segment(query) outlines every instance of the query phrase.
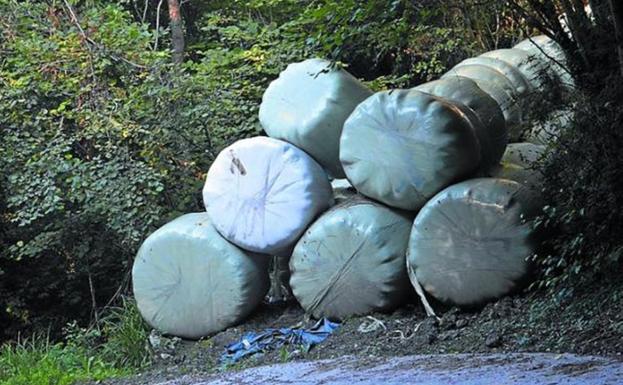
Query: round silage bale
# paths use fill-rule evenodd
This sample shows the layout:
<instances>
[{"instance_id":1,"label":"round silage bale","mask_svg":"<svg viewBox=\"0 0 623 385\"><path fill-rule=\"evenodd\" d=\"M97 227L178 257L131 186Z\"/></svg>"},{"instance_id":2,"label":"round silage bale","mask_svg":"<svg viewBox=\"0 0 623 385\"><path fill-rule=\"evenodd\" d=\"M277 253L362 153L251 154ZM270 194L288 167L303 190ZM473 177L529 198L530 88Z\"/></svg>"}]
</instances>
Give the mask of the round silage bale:
<instances>
[{"instance_id":1,"label":"round silage bale","mask_svg":"<svg viewBox=\"0 0 623 385\"><path fill-rule=\"evenodd\" d=\"M505 150L508 139L508 133L502 111L496 101L479 87L473 80L462 77L451 77L443 79L437 80L418 85L415 89L424 92L456 102L460 103L473 110L483 125L477 126L483 129L476 132L481 146L483 168L487 168L499 162Z\"/></svg>"},{"instance_id":2,"label":"round silage bale","mask_svg":"<svg viewBox=\"0 0 623 385\"><path fill-rule=\"evenodd\" d=\"M542 145L532 144L534 143L521 142L523 143L513 143L508 145L503 157L501 161L513 163L526 167L530 167L533 166L535 162L539 160L543 155L545 153L546 147Z\"/></svg>"},{"instance_id":3,"label":"round silage bale","mask_svg":"<svg viewBox=\"0 0 623 385\"><path fill-rule=\"evenodd\" d=\"M266 90L263 96L259 111L260 123L269 136L289 142L304 150L323 166L334 177L343 179L344 175L339 159L339 140L344 122L359 103L373 93L346 71L333 63L320 59L309 59L302 62L290 64Z\"/></svg>"},{"instance_id":4,"label":"round silage bale","mask_svg":"<svg viewBox=\"0 0 623 385\"><path fill-rule=\"evenodd\" d=\"M327 176L322 167L303 151L289 143L268 137L255 137L238 141L223 150L216 158L208 172L203 192L204 204L216 229L229 241L247 250L274 255L281 255L287 252L315 217L331 206L333 202L331 186Z\"/></svg>"},{"instance_id":5,"label":"round silage bale","mask_svg":"<svg viewBox=\"0 0 623 385\"><path fill-rule=\"evenodd\" d=\"M465 77L471 79L476 82L479 87L494 99L502 110L508 130L512 131L515 126L522 122L522 112L518 97L516 94L515 88L508 78L498 71L483 65L471 64L469 65L463 65L452 69L442 76L442 79L456 77Z\"/></svg>"},{"instance_id":6,"label":"round silage bale","mask_svg":"<svg viewBox=\"0 0 623 385\"><path fill-rule=\"evenodd\" d=\"M438 194L421 209L414 222L410 237L407 259L408 272L415 286L417 282L430 294L441 301L460 306L474 306L500 297L512 291L527 277L529 270L527 259L534 253L536 245L534 230L525 220L536 213L537 208L534 204L533 193L517 182L501 179L481 178L466 181L449 187Z\"/></svg>"},{"instance_id":7,"label":"round silage bale","mask_svg":"<svg viewBox=\"0 0 623 385\"><path fill-rule=\"evenodd\" d=\"M416 90L394 90L376 93L358 106L345 123L341 140L340 157L349 181L362 194L393 207L410 210L418 209L437 192L458 179L467 177L476 171L481 162L481 152L474 125L456 103Z\"/></svg>"},{"instance_id":8,"label":"round silage bale","mask_svg":"<svg viewBox=\"0 0 623 385\"><path fill-rule=\"evenodd\" d=\"M291 276L290 283L293 293L301 305L308 313L317 318L324 317L341 319L350 316L390 310L403 303L412 293L406 271L405 256L412 219L411 217L376 203L360 198L355 198L336 206L321 216L305 233L296 245L290 263Z\"/></svg>"},{"instance_id":9,"label":"round silage bale","mask_svg":"<svg viewBox=\"0 0 623 385\"><path fill-rule=\"evenodd\" d=\"M530 83L535 91L539 92L543 92L548 90L552 80L549 76L547 64L538 56L532 55L525 51L518 49L497 49L499 50L489 51L479 56L497 59L506 62L519 70Z\"/></svg>"},{"instance_id":10,"label":"round silage bale","mask_svg":"<svg viewBox=\"0 0 623 385\"><path fill-rule=\"evenodd\" d=\"M222 238L210 223L207 213L194 213L184 215L165 225L149 236L138 251L132 270L133 291L140 313L149 324L164 333L186 338L196 339L220 331L241 321L260 303L268 289L267 258L243 251Z\"/></svg>"},{"instance_id":11,"label":"round silage bale","mask_svg":"<svg viewBox=\"0 0 623 385\"><path fill-rule=\"evenodd\" d=\"M529 94L534 90L532 85L520 70L514 66L504 61L490 57L479 56L481 57L467 58L455 66L455 68L468 65L480 65L488 67L499 72L508 79L514 88L515 94L520 97Z\"/></svg>"},{"instance_id":12,"label":"round silage bale","mask_svg":"<svg viewBox=\"0 0 623 385\"><path fill-rule=\"evenodd\" d=\"M525 134L525 140L528 142L539 145L548 145L557 139L561 133L568 129L572 125L575 118L575 111L571 108L563 108L550 112L544 120L535 122Z\"/></svg>"},{"instance_id":13,"label":"round silage bale","mask_svg":"<svg viewBox=\"0 0 623 385\"><path fill-rule=\"evenodd\" d=\"M556 42L550 38L544 35L540 35L534 37L528 38L517 44L512 48L523 50L538 57L549 65L547 66L560 83L563 88L570 89L575 88L575 81L568 69L568 61L562 47Z\"/></svg>"},{"instance_id":14,"label":"round silage bale","mask_svg":"<svg viewBox=\"0 0 623 385\"><path fill-rule=\"evenodd\" d=\"M532 200L537 204L541 203L541 199L540 192L543 186L543 176L540 170L536 166L536 162L542 157L546 150L545 146L541 146L530 143L513 143L508 146L502 159L499 165L491 170L490 176L496 178L508 179L522 184L530 190L532 194Z\"/></svg>"}]
</instances>

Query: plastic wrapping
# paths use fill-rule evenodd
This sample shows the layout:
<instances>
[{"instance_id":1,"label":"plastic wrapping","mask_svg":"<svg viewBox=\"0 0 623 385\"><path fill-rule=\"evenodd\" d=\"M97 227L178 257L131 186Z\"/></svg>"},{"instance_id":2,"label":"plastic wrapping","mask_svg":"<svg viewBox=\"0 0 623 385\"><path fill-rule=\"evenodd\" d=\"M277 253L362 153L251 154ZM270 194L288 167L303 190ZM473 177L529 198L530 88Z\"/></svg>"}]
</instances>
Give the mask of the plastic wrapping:
<instances>
[{"instance_id":1,"label":"plastic wrapping","mask_svg":"<svg viewBox=\"0 0 623 385\"><path fill-rule=\"evenodd\" d=\"M530 167L545 154L546 146L536 144L523 142L524 143L513 143L508 145L502 160L504 162L517 164L524 167Z\"/></svg>"},{"instance_id":2,"label":"plastic wrapping","mask_svg":"<svg viewBox=\"0 0 623 385\"><path fill-rule=\"evenodd\" d=\"M523 40L512 48L523 50L538 57L545 62L562 86L567 89L573 89L575 86L575 80L568 70L568 61L562 48L559 44L550 38L544 35L540 35Z\"/></svg>"},{"instance_id":3,"label":"plastic wrapping","mask_svg":"<svg viewBox=\"0 0 623 385\"><path fill-rule=\"evenodd\" d=\"M243 248L251 251L275 255L283 255L295 242L315 217L332 205L333 201L331 187L327 176L322 167L303 151L288 143L276 139L264 137L255 137L241 140L223 150L214 161L207 175L203 196L205 205L215 227L226 239Z\"/></svg>"},{"instance_id":4,"label":"plastic wrapping","mask_svg":"<svg viewBox=\"0 0 623 385\"><path fill-rule=\"evenodd\" d=\"M539 145L547 145L553 142L559 136L561 132L569 128L575 119L575 112L569 108L552 111L543 121L536 122L525 135L525 140L528 142Z\"/></svg>"},{"instance_id":5,"label":"plastic wrapping","mask_svg":"<svg viewBox=\"0 0 623 385\"><path fill-rule=\"evenodd\" d=\"M441 301L461 306L473 306L498 298L512 291L527 278L529 270L527 259L535 250L536 237L530 223L524 221L536 212L532 204L532 193L520 184L509 180L485 178L466 181L449 187L441 192L422 208L416 218L411 232L407 257L407 263L410 279L415 278L427 292Z\"/></svg>"},{"instance_id":6,"label":"plastic wrapping","mask_svg":"<svg viewBox=\"0 0 623 385\"><path fill-rule=\"evenodd\" d=\"M549 76L547 65L540 57L531 54L523 50L517 49L499 49L493 51L487 52L481 55L481 57L487 57L497 59L506 62L520 71L530 83L533 87L535 91L546 91L552 80Z\"/></svg>"},{"instance_id":7,"label":"plastic wrapping","mask_svg":"<svg viewBox=\"0 0 623 385\"><path fill-rule=\"evenodd\" d=\"M394 207L410 210L418 209L437 192L458 179L468 177L477 170L481 160L480 146L472 123L455 103L417 90L394 90L376 93L358 106L345 124L341 140L340 157L349 181L362 194Z\"/></svg>"},{"instance_id":8,"label":"plastic wrapping","mask_svg":"<svg viewBox=\"0 0 623 385\"><path fill-rule=\"evenodd\" d=\"M340 203L353 196L357 195L357 191L350 183L347 179L336 179L331 182L331 187L332 185L334 199L336 203Z\"/></svg>"},{"instance_id":9,"label":"plastic wrapping","mask_svg":"<svg viewBox=\"0 0 623 385\"><path fill-rule=\"evenodd\" d=\"M146 239L139 250L132 269L133 290L140 313L150 325L164 333L186 338L196 339L222 330L243 320L262 300L268 288L267 258L245 252L223 239L212 226L206 213L194 213L182 216L160 228Z\"/></svg>"},{"instance_id":10,"label":"plastic wrapping","mask_svg":"<svg viewBox=\"0 0 623 385\"><path fill-rule=\"evenodd\" d=\"M403 303L412 293L406 271L405 256L412 218L379 204L360 198L356 198L336 206L319 218L305 233L296 245L290 262L291 278L290 282L294 295L305 310L316 318L324 317L341 319L345 317L392 309Z\"/></svg>"},{"instance_id":11,"label":"plastic wrapping","mask_svg":"<svg viewBox=\"0 0 623 385\"><path fill-rule=\"evenodd\" d=\"M469 65L463 65L452 69L442 76L442 79L454 77L465 77L471 79L476 82L479 87L493 98L497 102L503 113L506 123L508 129L511 130L522 121L522 112L518 97L515 92L515 88L508 78L501 73L489 67L482 65L471 64Z\"/></svg>"},{"instance_id":12,"label":"plastic wrapping","mask_svg":"<svg viewBox=\"0 0 623 385\"><path fill-rule=\"evenodd\" d=\"M451 77L443 79L437 80L418 85L415 89L424 92L456 102L460 103L473 110L480 120L482 124L476 126L483 129L476 132L481 146L483 168L487 168L499 162L505 150L508 139L508 134L503 114L499 106L495 100L480 88L473 80L462 77Z\"/></svg>"},{"instance_id":13,"label":"plastic wrapping","mask_svg":"<svg viewBox=\"0 0 623 385\"><path fill-rule=\"evenodd\" d=\"M523 184L530 191L531 206L538 206L543 203L541 195L541 191L543 187L543 176L535 164L545 153L545 146L535 145L531 143L514 143L509 145L499 165L491 170L490 176L497 178L508 179Z\"/></svg>"},{"instance_id":14,"label":"plastic wrapping","mask_svg":"<svg viewBox=\"0 0 623 385\"><path fill-rule=\"evenodd\" d=\"M505 61L489 57L479 56L481 57L469 58L459 63L455 68L467 65L480 65L488 67L499 72L507 78L513 86L515 94L519 96L523 96L533 92L533 86L519 69Z\"/></svg>"},{"instance_id":15,"label":"plastic wrapping","mask_svg":"<svg viewBox=\"0 0 623 385\"><path fill-rule=\"evenodd\" d=\"M266 90L263 96L259 112L260 123L269 136L289 142L304 150L323 166L334 177L343 179L344 175L339 159L339 140L344 122L357 105L373 93L349 73L328 61L320 59L310 59L299 63L290 64Z\"/></svg>"}]
</instances>

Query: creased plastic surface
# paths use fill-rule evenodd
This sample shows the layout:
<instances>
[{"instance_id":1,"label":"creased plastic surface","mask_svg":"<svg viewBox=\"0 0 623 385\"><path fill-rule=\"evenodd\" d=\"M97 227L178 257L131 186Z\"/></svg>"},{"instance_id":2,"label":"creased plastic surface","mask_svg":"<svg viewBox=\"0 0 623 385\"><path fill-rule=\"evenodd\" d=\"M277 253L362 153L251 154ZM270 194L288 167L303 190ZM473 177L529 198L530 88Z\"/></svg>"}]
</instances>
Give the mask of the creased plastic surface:
<instances>
[{"instance_id":1,"label":"creased plastic surface","mask_svg":"<svg viewBox=\"0 0 623 385\"><path fill-rule=\"evenodd\" d=\"M415 274L419 282L426 291L441 301L461 306L477 305L510 293L526 276L529 268L526 260L534 251L534 235L530 223L523 223L522 215L529 219L535 212L528 202L532 198L522 185L513 181L489 178L481 178L467 181L454 185L442 191L421 209L415 220L410 237L407 259L409 274Z\"/></svg>"},{"instance_id":2,"label":"creased plastic surface","mask_svg":"<svg viewBox=\"0 0 623 385\"><path fill-rule=\"evenodd\" d=\"M503 113L508 130L512 130L515 125L521 123L522 119L522 112L518 96L513 85L508 78L498 71L484 65L470 64L455 67L442 76L442 79L460 76L474 80L480 88L492 97L497 102Z\"/></svg>"},{"instance_id":3,"label":"creased plastic surface","mask_svg":"<svg viewBox=\"0 0 623 385\"><path fill-rule=\"evenodd\" d=\"M203 191L204 203L215 227L226 239L247 250L269 254L282 255L292 246L314 218L329 207L333 201L331 187L325 172L309 155L289 143L268 137L257 137L241 140L223 150L214 161L208 173Z\"/></svg>"},{"instance_id":4,"label":"creased plastic surface","mask_svg":"<svg viewBox=\"0 0 623 385\"><path fill-rule=\"evenodd\" d=\"M562 86L567 89L571 89L575 88L575 80L568 70L568 61L561 46L550 38L544 35L540 35L523 40L512 48L523 50L542 59L548 65L548 69L555 75Z\"/></svg>"},{"instance_id":5,"label":"creased plastic surface","mask_svg":"<svg viewBox=\"0 0 623 385\"><path fill-rule=\"evenodd\" d=\"M262 300L268 288L267 258L245 252L223 239L212 226L206 213L194 213L182 216L160 228L146 239L139 250L134 263L132 273L134 295L141 314L150 325L164 333L182 337L196 339L222 330L243 320Z\"/></svg>"},{"instance_id":6,"label":"creased plastic surface","mask_svg":"<svg viewBox=\"0 0 623 385\"><path fill-rule=\"evenodd\" d=\"M379 204L359 198L337 205L319 218L305 233L296 246L290 262L291 276L290 282L294 295L305 310L316 318L324 317L341 319L348 316L392 309L403 303L412 293L406 273L405 256L409 233L412 221L410 217Z\"/></svg>"},{"instance_id":7,"label":"creased plastic surface","mask_svg":"<svg viewBox=\"0 0 623 385\"><path fill-rule=\"evenodd\" d=\"M481 57L487 57L497 59L506 62L519 70L531 84L536 91L547 91L548 84L553 80L548 78L549 74L546 63L539 57L531 54L523 50L517 49L497 49L499 50L490 51L481 55Z\"/></svg>"},{"instance_id":8,"label":"creased plastic surface","mask_svg":"<svg viewBox=\"0 0 623 385\"><path fill-rule=\"evenodd\" d=\"M469 58L459 63L455 68L467 65L480 65L488 67L499 72L507 78L514 88L515 95L523 96L532 92L534 89L532 85L520 70L514 66L502 60L491 57L480 56L480 57Z\"/></svg>"},{"instance_id":9,"label":"creased plastic surface","mask_svg":"<svg viewBox=\"0 0 623 385\"><path fill-rule=\"evenodd\" d=\"M487 168L498 163L504 153L508 139L508 133L502 111L496 101L479 87L473 80L462 77L450 77L444 79L436 80L419 85L414 89L424 92L456 102L460 103L473 110L480 120L482 124L476 125L478 138L481 145L481 153L483 168Z\"/></svg>"},{"instance_id":10,"label":"creased plastic surface","mask_svg":"<svg viewBox=\"0 0 623 385\"><path fill-rule=\"evenodd\" d=\"M339 159L339 140L344 122L359 103L373 93L347 72L322 59L310 59L299 63L290 64L275 81L270 84L263 96L259 112L260 123L269 136L289 142L304 150L323 166L335 178L343 178L344 174Z\"/></svg>"},{"instance_id":11,"label":"creased plastic surface","mask_svg":"<svg viewBox=\"0 0 623 385\"><path fill-rule=\"evenodd\" d=\"M340 157L349 181L362 194L393 207L410 210L418 209L436 193L458 179L470 176L479 166L481 159L480 147L473 124L455 103L417 90L395 90L376 93L359 105L345 123L341 141Z\"/></svg>"}]
</instances>

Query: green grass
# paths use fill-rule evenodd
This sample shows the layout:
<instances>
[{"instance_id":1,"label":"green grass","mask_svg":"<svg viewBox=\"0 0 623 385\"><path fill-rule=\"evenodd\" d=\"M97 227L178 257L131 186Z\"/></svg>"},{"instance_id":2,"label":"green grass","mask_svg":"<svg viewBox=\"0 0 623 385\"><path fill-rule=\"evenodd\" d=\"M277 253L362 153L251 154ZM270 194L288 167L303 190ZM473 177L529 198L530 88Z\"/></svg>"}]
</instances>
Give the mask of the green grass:
<instances>
[{"instance_id":1,"label":"green grass","mask_svg":"<svg viewBox=\"0 0 623 385\"><path fill-rule=\"evenodd\" d=\"M37 336L14 343L8 343L0 346L0 385L68 385L83 381L95 381L129 375L149 365L151 361L151 352L148 345L149 328L142 319L134 302L124 298L121 307L108 309L102 317L100 329L89 329L79 328L75 323L69 324L65 330L66 342L52 343L46 336Z\"/></svg>"},{"instance_id":2,"label":"green grass","mask_svg":"<svg viewBox=\"0 0 623 385\"><path fill-rule=\"evenodd\" d=\"M0 349L0 385L68 385L78 381L99 380L127 375L131 372L127 369L114 367L96 356L89 355L85 349L80 348L61 343L51 344L47 338L36 337L31 339L13 344L5 344Z\"/></svg>"}]
</instances>

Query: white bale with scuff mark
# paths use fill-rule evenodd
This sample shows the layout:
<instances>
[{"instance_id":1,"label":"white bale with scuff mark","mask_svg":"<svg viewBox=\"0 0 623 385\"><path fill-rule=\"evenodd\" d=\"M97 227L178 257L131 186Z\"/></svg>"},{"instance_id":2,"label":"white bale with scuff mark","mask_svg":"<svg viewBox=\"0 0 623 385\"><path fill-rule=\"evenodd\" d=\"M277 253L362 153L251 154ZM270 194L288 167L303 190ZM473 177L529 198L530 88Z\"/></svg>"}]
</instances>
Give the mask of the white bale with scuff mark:
<instances>
[{"instance_id":1,"label":"white bale with scuff mark","mask_svg":"<svg viewBox=\"0 0 623 385\"><path fill-rule=\"evenodd\" d=\"M221 235L233 243L247 250L266 254L281 255L287 252L315 217L332 205L333 201L331 185L325 172L310 156L290 143L267 137L255 137L238 141L223 150L217 157L208 171L203 192L204 203L214 225Z\"/></svg>"}]
</instances>

